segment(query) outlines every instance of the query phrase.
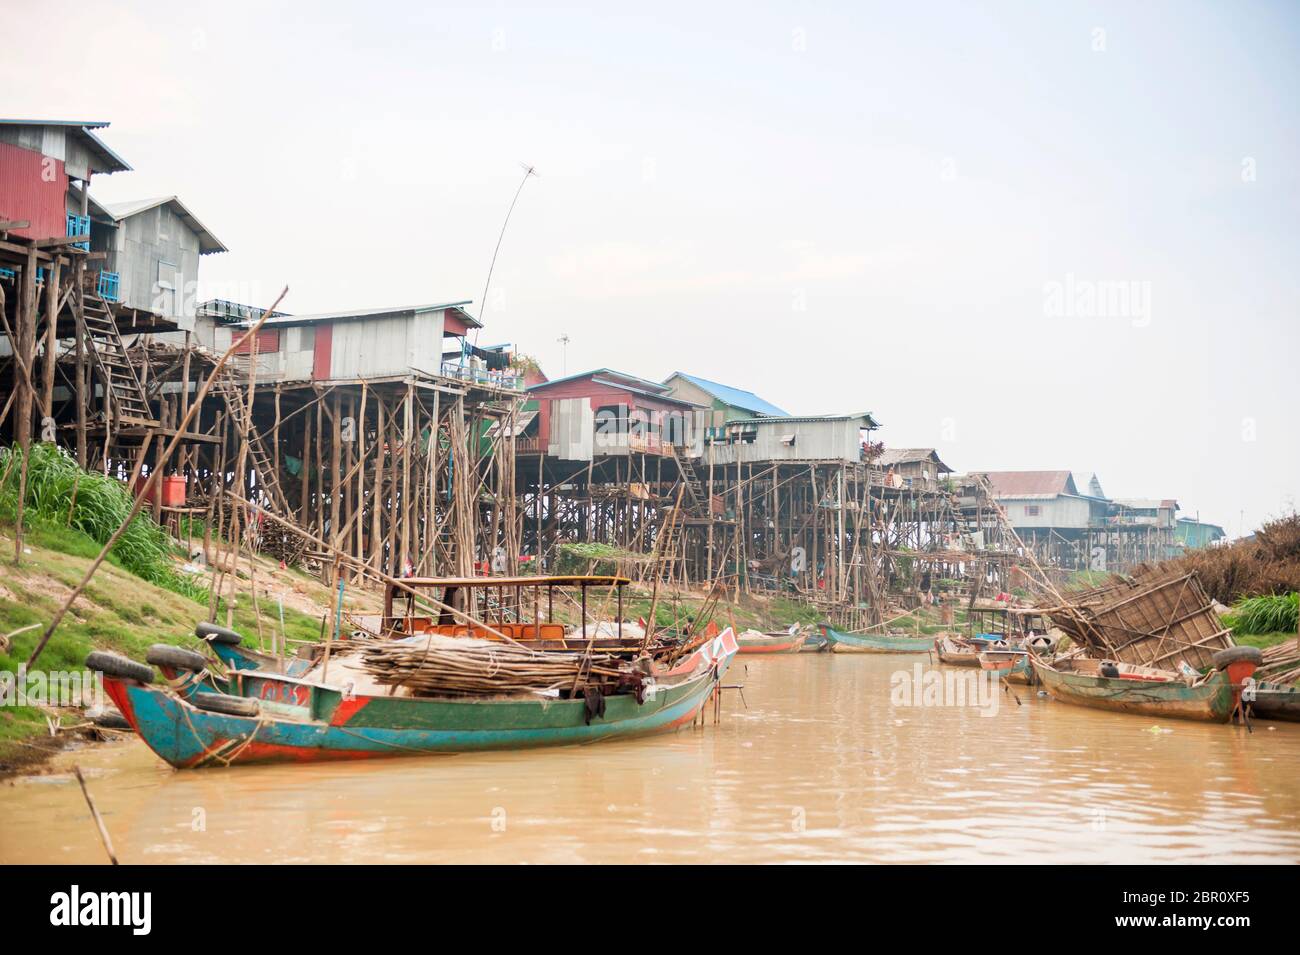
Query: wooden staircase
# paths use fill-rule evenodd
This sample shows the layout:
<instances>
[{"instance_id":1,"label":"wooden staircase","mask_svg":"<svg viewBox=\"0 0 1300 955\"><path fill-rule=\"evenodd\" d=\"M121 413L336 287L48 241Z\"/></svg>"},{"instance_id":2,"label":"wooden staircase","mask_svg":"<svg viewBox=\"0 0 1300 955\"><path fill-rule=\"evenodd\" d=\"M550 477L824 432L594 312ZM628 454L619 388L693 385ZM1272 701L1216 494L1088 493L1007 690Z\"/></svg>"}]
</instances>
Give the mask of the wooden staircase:
<instances>
[{"instance_id":1,"label":"wooden staircase","mask_svg":"<svg viewBox=\"0 0 1300 955\"><path fill-rule=\"evenodd\" d=\"M279 480L272 457L267 451L256 428L252 422L245 404L246 387L228 369L224 369L212 384L212 394L225 402L237 431L248 436L248 449L252 465L257 472L259 488L269 499L269 503L281 516L288 517L293 513Z\"/></svg>"},{"instance_id":2,"label":"wooden staircase","mask_svg":"<svg viewBox=\"0 0 1300 955\"><path fill-rule=\"evenodd\" d=\"M294 512L280 482L273 458L268 452L252 420L245 402L247 387L227 366L214 381L209 394L223 401L228 409L237 431L248 436L248 450L251 466L257 474L258 486L265 498L259 505L283 518L293 520ZM307 550L307 539L293 533L273 520L262 525L260 531L262 552L276 555L289 564L297 562Z\"/></svg>"},{"instance_id":3,"label":"wooden staircase","mask_svg":"<svg viewBox=\"0 0 1300 955\"><path fill-rule=\"evenodd\" d=\"M146 395L128 355L110 305L97 295L85 294L83 306L84 323L86 331L85 343L91 360L105 386L107 404L111 407L113 417L121 424L153 426L157 424L149 405Z\"/></svg>"},{"instance_id":4,"label":"wooden staircase","mask_svg":"<svg viewBox=\"0 0 1300 955\"><path fill-rule=\"evenodd\" d=\"M693 463L687 455L685 449L669 443L668 447L684 483L691 510L698 514L703 510L704 517L709 515L708 496L704 487L699 478Z\"/></svg>"}]
</instances>

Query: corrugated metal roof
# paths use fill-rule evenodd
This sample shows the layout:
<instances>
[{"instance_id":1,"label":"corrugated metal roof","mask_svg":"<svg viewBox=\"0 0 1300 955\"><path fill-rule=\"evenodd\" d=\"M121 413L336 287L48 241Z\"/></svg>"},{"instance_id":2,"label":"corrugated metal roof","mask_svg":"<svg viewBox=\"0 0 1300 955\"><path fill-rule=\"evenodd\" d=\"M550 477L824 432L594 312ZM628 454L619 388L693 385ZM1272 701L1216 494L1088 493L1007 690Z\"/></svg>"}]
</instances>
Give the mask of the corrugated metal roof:
<instances>
[{"instance_id":1,"label":"corrugated metal roof","mask_svg":"<svg viewBox=\"0 0 1300 955\"><path fill-rule=\"evenodd\" d=\"M750 391L736 388L678 371L665 380L665 384L674 377L680 377L694 384L726 404L749 411L761 416L786 417L788 413Z\"/></svg>"},{"instance_id":2,"label":"corrugated metal roof","mask_svg":"<svg viewBox=\"0 0 1300 955\"><path fill-rule=\"evenodd\" d=\"M169 205L178 216L198 235L201 254L229 251L202 222L175 196L166 196L146 199L131 200L113 203L99 203L100 207L117 222L162 205Z\"/></svg>"},{"instance_id":3,"label":"corrugated metal roof","mask_svg":"<svg viewBox=\"0 0 1300 955\"><path fill-rule=\"evenodd\" d=\"M601 368L548 381L540 382L527 388L531 392L536 391L540 392L559 384L590 378L593 382L606 385L666 402L692 408L704 407L693 402L672 396L668 387L662 384L607 368Z\"/></svg>"},{"instance_id":4,"label":"corrugated metal roof","mask_svg":"<svg viewBox=\"0 0 1300 955\"><path fill-rule=\"evenodd\" d=\"M861 412L841 415L799 416L778 416L741 419L735 419L726 423L727 427L738 424L757 424L808 423L857 420L861 419L869 423L863 426L872 429L879 428L880 424L876 421L870 412Z\"/></svg>"},{"instance_id":5,"label":"corrugated metal roof","mask_svg":"<svg viewBox=\"0 0 1300 955\"><path fill-rule=\"evenodd\" d=\"M540 388L590 377L594 379L598 376L622 380L613 382L606 382L622 387L621 382L634 383L637 388L648 393L666 393L669 389L663 384L608 368L599 368L574 374L540 383L531 387Z\"/></svg>"},{"instance_id":6,"label":"corrugated metal roof","mask_svg":"<svg viewBox=\"0 0 1300 955\"><path fill-rule=\"evenodd\" d=\"M1070 471L1061 469L1060 471L1006 471L980 472L989 482L997 497L1044 496L1070 495L1079 496Z\"/></svg>"},{"instance_id":7,"label":"corrugated metal roof","mask_svg":"<svg viewBox=\"0 0 1300 955\"><path fill-rule=\"evenodd\" d=\"M396 307L338 311L339 312L279 316L267 319L266 325L281 326L304 325L326 322L354 320L383 317L410 317L417 313L447 309L454 309L462 314L474 327L480 327L477 321L460 307L471 303L471 299L457 302ZM250 326L253 322L242 322L242 326Z\"/></svg>"},{"instance_id":8,"label":"corrugated metal roof","mask_svg":"<svg viewBox=\"0 0 1300 955\"><path fill-rule=\"evenodd\" d=\"M95 134L90 130L106 128L111 123L102 121L87 121L14 119L0 119L0 125L40 126L61 127L77 130L86 141L90 150L100 155L103 167L92 171L103 174L109 174L120 171L131 171L132 167L109 147Z\"/></svg>"}]
</instances>

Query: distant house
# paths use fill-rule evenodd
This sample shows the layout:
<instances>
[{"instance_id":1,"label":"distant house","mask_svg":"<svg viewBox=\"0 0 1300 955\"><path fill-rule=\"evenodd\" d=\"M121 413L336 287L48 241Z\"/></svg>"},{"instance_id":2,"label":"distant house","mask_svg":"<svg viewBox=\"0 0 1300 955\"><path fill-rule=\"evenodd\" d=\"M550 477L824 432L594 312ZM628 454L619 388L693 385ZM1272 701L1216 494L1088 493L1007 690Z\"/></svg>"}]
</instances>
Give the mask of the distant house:
<instances>
[{"instance_id":1,"label":"distant house","mask_svg":"<svg viewBox=\"0 0 1300 955\"><path fill-rule=\"evenodd\" d=\"M751 392L678 371L669 376L664 382L674 396L711 409L707 424L711 428L718 429L731 420L770 417L786 417L788 413Z\"/></svg>"},{"instance_id":2,"label":"distant house","mask_svg":"<svg viewBox=\"0 0 1300 955\"><path fill-rule=\"evenodd\" d=\"M1113 523L1132 526L1143 525L1163 530L1174 530L1177 522L1176 513L1178 509L1177 501L1170 499L1114 499L1111 517Z\"/></svg>"},{"instance_id":3,"label":"distant house","mask_svg":"<svg viewBox=\"0 0 1300 955\"><path fill-rule=\"evenodd\" d=\"M254 344L251 340L239 348L247 362L255 348L259 382L353 383L362 380L405 378L413 374L454 377L479 383L513 387L516 381L510 372L489 371L485 362L464 351L465 335L481 324L464 309L470 301L301 315L276 314L265 321ZM226 302L206 302L198 308L195 332L198 343L218 353L226 351L261 315L261 310ZM449 341L461 360L446 363L443 357Z\"/></svg>"},{"instance_id":4,"label":"distant house","mask_svg":"<svg viewBox=\"0 0 1300 955\"><path fill-rule=\"evenodd\" d=\"M1079 493L1070 471L995 471L981 473L991 486L994 497L1007 513L1008 521L1018 530L1053 532L1068 539L1078 539L1079 533L1104 523L1109 510L1108 501Z\"/></svg>"},{"instance_id":5,"label":"distant house","mask_svg":"<svg viewBox=\"0 0 1300 955\"><path fill-rule=\"evenodd\" d=\"M104 252L103 269L116 277L115 287L100 289L105 297L126 307L145 311L176 320L181 328L192 329L196 310L194 296L201 255L228 251L209 229L175 196L114 203L97 203L91 199L91 250Z\"/></svg>"},{"instance_id":6,"label":"distant house","mask_svg":"<svg viewBox=\"0 0 1300 955\"><path fill-rule=\"evenodd\" d=\"M669 386L607 368L603 368L533 385L527 391L538 402L536 436L541 451L563 460L585 461L601 455L654 454L670 453L673 447L686 448L691 454L699 451L695 438L707 409L699 404L674 396ZM521 424L521 435L529 425Z\"/></svg>"},{"instance_id":7,"label":"distant house","mask_svg":"<svg viewBox=\"0 0 1300 955\"><path fill-rule=\"evenodd\" d=\"M885 486L933 489L953 470L944 463L933 448L912 448L908 449L885 449L875 461L875 466L885 471Z\"/></svg>"},{"instance_id":8,"label":"distant house","mask_svg":"<svg viewBox=\"0 0 1300 955\"><path fill-rule=\"evenodd\" d=\"M1174 540L1176 546L1186 549L1193 549L1212 546L1218 542L1226 539L1226 533L1223 527L1216 525L1188 518L1178 518L1174 531Z\"/></svg>"},{"instance_id":9,"label":"distant house","mask_svg":"<svg viewBox=\"0 0 1300 955\"><path fill-rule=\"evenodd\" d=\"M868 411L844 415L763 417L730 420L724 427L721 435L711 434L707 447L708 460L717 465L757 462L778 462L859 463L864 460L863 445L871 431L881 427Z\"/></svg>"}]
</instances>

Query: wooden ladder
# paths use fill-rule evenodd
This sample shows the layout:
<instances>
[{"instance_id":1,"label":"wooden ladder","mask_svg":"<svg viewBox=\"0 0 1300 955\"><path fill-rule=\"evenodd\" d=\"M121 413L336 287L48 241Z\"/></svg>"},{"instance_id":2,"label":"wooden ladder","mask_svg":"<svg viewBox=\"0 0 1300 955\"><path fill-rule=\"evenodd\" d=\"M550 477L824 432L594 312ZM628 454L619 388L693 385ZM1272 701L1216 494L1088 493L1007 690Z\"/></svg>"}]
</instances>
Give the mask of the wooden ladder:
<instances>
[{"instance_id":1,"label":"wooden ladder","mask_svg":"<svg viewBox=\"0 0 1300 955\"><path fill-rule=\"evenodd\" d=\"M693 508L697 509L706 502L707 495L693 464L684 449L670 443L668 447L681 476Z\"/></svg>"},{"instance_id":2,"label":"wooden ladder","mask_svg":"<svg viewBox=\"0 0 1300 955\"><path fill-rule=\"evenodd\" d=\"M238 432L248 435L249 454L258 477L259 487L269 498L272 506L283 517L291 517L293 513L279 480L272 457L267 451L258 432L254 426L245 404L245 388L229 370L224 368L213 384L212 392L224 401L231 414Z\"/></svg>"},{"instance_id":3,"label":"wooden ladder","mask_svg":"<svg viewBox=\"0 0 1300 955\"><path fill-rule=\"evenodd\" d=\"M105 385L107 403L111 404L115 418L121 423L151 425L157 423L150 409L149 403L120 335L114 315L108 303L97 295L85 294L83 309L87 350Z\"/></svg>"}]
</instances>

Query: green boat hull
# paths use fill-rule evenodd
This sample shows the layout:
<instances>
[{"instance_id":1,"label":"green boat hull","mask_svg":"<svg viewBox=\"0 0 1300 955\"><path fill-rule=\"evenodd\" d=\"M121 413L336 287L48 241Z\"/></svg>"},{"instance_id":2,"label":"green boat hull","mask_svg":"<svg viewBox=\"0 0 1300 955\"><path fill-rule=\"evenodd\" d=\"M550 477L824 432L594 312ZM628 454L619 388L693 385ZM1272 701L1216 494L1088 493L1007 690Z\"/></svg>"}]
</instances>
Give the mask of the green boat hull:
<instances>
[{"instance_id":1,"label":"green boat hull","mask_svg":"<svg viewBox=\"0 0 1300 955\"><path fill-rule=\"evenodd\" d=\"M932 648L931 638L926 637L907 637L884 634L863 634L842 632L823 624L821 630L830 644L831 651L835 653L928 653Z\"/></svg>"}]
</instances>

